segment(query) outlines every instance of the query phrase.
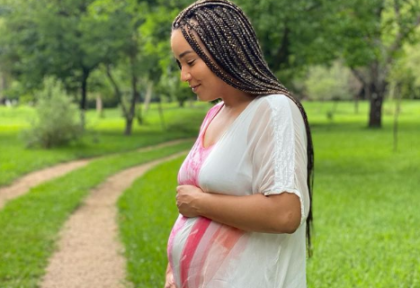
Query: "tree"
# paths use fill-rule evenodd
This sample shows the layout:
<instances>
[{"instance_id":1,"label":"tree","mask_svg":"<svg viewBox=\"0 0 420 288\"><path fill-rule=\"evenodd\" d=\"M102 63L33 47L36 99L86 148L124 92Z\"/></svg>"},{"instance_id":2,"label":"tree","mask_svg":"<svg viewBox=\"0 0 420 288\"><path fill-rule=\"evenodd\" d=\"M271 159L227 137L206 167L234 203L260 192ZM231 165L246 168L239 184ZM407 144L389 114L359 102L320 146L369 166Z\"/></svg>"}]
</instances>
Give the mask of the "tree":
<instances>
[{"instance_id":1,"label":"tree","mask_svg":"<svg viewBox=\"0 0 420 288\"><path fill-rule=\"evenodd\" d=\"M331 42L324 41L322 32L325 30L322 0L298 0L294 1L280 0L264 0L258 1L242 0L238 0L237 3L249 17L255 29L265 57L270 67L276 74L282 83L293 90L295 88L293 78L303 76L306 72L306 68L311 65L329 64L338 57L335 53L325 53L330 50Z\"/></svg>"},{"instance_id":2,"label":"tree","mask_svg":"<svg viewBox=\"0 0 420 288\"><path fill-rule=\"evenodd\" d=\"M171 99L176 99L182 108L186 100L190 99L195 97L190 88L180 82L179 68L176 64L175 59L171 52L170 44L171 22L180 11L176 8L169 8L160 6L153 10L147 17L145 22L141 27L141 32L145 39L144 52L147 63L148 79L156 86L159 93L167 96Z\"/></svg>"},{"instance_id":3,"label":"tree","mask_svg":"<svg viewBox=\"0 0 420 288\"><path fill-rule=\"evenodd\" d=\"M397 55L402 51L404 44L414 40L414 32L420 23L420 2L416 0L356 0L352 1L339 1L329 2L330 13L325 13L329 21L334 24L329 26L329 33L335 36L331 38L335 43L335 47L339 51L354 74L363 84L370 102L369 121L367 126L380 128L382 124L382 106L387 90L389 73Z\"/></svg>"},{"instance_id":4,"label":"tree","mask_svg":"<svg viewBox=\"0 0 420 288\"><path fill-rule=\"evenodd\" d=\"M13 64L13 73L30 89L38 88L44 76L53 75L63 82L67 91L79 94L80 107L82 123L84 124L84 112L86 108L88 87L87 86L89 76L102 63L116 53L121 44L121 36L126 29L118 23L106 21L102 18L93 18L89 12L89 6L94 0L52 0L27 1L23 3L19 0L15 2L8 2L9 12L6 17L6 34L1 43L4 57L10 60Z\"/></svg>"},{"instance_id":5,"label":"tree","mask_svg":"<svg viewBox=\"0 0 420 288\"><path fill-rule=\"evenodd\" d=\"M238 4L247 12L256 28L264 53L270 67L276 71L280 80L289 87L293 87L293 78L300 74L308 65L319 64L329 64L333 59L342 58L363 85L370 102L369 127L382 127L382 104L386 93L388 76L396 55L400 53L404 43L415 41L415 28L419 26L420 18L420 0L338 0L334 1L322 0L297 0L292 2L283 0L263 0L258 2L247 0L238 0Z\"/></svg>"}]
</instances>

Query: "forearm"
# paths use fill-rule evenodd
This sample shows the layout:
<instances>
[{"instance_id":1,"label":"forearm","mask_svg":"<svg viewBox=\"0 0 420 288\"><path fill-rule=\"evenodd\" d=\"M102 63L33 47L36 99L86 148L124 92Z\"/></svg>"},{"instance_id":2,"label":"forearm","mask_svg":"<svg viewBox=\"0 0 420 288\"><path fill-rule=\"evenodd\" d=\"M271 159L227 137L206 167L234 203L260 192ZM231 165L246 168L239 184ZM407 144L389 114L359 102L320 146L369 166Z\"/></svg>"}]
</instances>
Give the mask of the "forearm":
<instances>
[{"instance_id":1,"label":"forearm","mask_svg":"<svg viewBox=\"0 0 420 288\"><path fill-rule=\"evenodd\" d=\"M267 197L261 194L257 194L246 196L234 196L210 193L204 193L197 200L195 204L198 214L217 222L243 230L248 231L271 233L293 233L298 227L300 223L300 201L297 195L288 193L284 193Z\"/></svg>"}]
</instances>

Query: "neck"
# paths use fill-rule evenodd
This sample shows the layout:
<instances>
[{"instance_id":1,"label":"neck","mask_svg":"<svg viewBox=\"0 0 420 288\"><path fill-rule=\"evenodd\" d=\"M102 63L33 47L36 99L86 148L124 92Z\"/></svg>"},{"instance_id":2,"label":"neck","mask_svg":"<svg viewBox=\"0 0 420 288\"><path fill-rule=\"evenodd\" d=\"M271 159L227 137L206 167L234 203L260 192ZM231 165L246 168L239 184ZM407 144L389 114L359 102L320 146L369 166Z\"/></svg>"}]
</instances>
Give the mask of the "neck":
<instances>
[{"instance_id":1,"label":"neck","mask_svg":"<svg viewBox=\"0 0 420 288\"><path fill-rule=\"evenodd\" d=\"M252 101L252 100L256 97L249 94L234 88L230 90L232 91L226 91L229 92L224 94L221 98L222 99L224 103L225 109L230 110L230 109L234 110L237 108L241 109L240 108Z\"/></svg>"}]
</instances>

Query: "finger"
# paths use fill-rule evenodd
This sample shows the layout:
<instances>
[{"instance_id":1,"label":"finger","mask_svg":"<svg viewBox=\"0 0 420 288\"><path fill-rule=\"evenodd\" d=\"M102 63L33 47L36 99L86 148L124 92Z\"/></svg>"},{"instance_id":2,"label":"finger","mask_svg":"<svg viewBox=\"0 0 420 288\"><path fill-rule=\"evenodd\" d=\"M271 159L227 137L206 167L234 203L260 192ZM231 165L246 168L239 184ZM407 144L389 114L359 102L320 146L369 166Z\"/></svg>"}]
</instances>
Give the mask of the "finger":
<instances>
[{"instance_id":1,"label":"finger","mask_svg":"<svg viewBox=\"0 0 420 288\"><path fill-rule=\"evenodd\" d=\"M166 281L164 288L177 288L175 282L173 281L168 281L167 283Z\"/></svg>"}]
</instances>

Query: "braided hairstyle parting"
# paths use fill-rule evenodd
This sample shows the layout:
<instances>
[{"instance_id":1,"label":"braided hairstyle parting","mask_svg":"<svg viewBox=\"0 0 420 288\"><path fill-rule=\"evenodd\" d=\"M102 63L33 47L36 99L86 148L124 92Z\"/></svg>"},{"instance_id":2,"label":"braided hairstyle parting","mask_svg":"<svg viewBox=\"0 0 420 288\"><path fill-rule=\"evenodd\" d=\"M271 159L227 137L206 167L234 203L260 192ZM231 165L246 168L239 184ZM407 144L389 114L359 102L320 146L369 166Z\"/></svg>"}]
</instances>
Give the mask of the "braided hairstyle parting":
<instances>
[{"instance_id":1,"label":"braided hairstyle parting","mask_svg":"<svg viewBox=\"0 0 420 288\"><path fill-rule=\"evenodd\" d=\"M311 256L311 234L313 217L312 212L313 173L314 167L314 154L311 133L306 113L303 107L279 81L269 68L263 57L262 51L253 28L249 20L242 10L234 4L226 0L200 0L195 2L182 11L175 19L172 25L172 30L181 29L183 36L197 54L206 64L212 72L225 82L237 89L255 96L264 96L272 94L283 94L292 100L300 110L305 123L307 138L307 155L308 159L307 170L307 183L309 191L310 205L306 230L308 251ZM195 35L197 35L211 56L210 58L202 49Z\"/></svg>"}]
</instances>

